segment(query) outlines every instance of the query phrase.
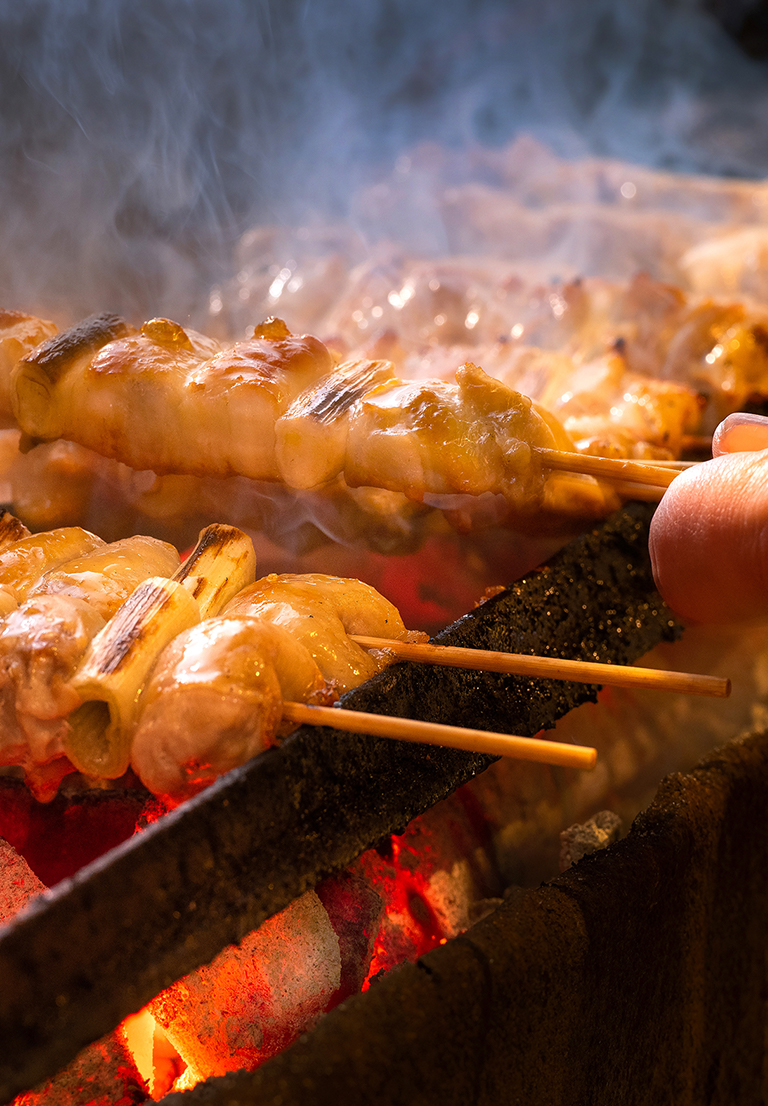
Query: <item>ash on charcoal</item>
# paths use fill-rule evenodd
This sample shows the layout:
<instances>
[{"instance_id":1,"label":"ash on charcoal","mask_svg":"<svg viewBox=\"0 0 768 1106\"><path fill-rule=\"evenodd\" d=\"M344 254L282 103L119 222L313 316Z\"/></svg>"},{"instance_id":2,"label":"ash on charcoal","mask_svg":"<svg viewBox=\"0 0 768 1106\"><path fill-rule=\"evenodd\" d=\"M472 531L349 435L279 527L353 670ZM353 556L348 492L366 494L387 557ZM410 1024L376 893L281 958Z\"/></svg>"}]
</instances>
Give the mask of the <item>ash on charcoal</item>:
<instances>
[{"instance_id":1,"label":"ash on charcoal","mask_svg":"<svg viewBox=\"0 0 768 1106\"><path fill-rule=\"evenodd\" d=\"M585 823L573 825L560 833L560 853L559 866L562 873L585 856L605 847L619 839L622 831L622 822L619 816L608 810L599 812Z\"/></svg>"},{"instance_id":2,"label":"ash on charcoal","mask_svg":"<svg viewBox=\"0 0 768 1106\"><path fill-rule=\"evenodd\" d=\"M242 944L224 949L211 963L196 970L155 998L149 1008L183 1059L195 1073L217 1075L247 1067L252 1068L287 1045L326 1009L341 983L341 959L339 941L324 907L315 892L308 892L246 937Z\"/></svg>"},{"instance_id":3,"label":"ash on charcoal","mask_svg":"<svg viewBox=\"0 0 768 1106\"><path fill-rule=\"evenodd\" d=\"M0 923L6 923L12 918L36 895L45 890L44 886L34 874L27 863L8 842L0 838Z\"/></svg>"}]
</instances>

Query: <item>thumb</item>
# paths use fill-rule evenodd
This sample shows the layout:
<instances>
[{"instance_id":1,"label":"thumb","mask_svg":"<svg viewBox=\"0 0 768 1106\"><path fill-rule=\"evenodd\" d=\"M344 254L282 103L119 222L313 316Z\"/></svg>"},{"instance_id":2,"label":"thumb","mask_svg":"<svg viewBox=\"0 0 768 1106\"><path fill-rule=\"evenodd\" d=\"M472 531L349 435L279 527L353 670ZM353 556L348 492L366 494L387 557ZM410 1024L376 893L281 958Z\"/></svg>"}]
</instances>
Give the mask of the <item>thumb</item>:
<instances>
[{"instance_id":1,"label":"thumb","mask_svg":"<svg viewBox=\"0 0 768 1106\"><path fill-rule=\"evenodd\" d=\"M730 452L724 447L768 437L768 427L742 422L725 429L720 438L720 455L677 476L663 497L652 521L649 544L655 580L664 600L680 615L693 621L720 622L768 614L768 448L755 452Z\"/></svg>"}]
</instances>

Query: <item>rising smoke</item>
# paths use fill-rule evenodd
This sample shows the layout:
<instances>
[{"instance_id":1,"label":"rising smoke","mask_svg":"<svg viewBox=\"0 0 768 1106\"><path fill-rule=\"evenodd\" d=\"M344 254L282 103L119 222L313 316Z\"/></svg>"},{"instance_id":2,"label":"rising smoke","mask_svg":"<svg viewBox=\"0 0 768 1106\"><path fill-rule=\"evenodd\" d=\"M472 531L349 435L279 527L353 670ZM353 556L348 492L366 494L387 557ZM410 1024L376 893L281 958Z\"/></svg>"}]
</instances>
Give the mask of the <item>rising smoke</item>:
<instances>
[{"instance_id":1,"label":"rising smoke","mask_svg":"<svg viewBox=\"0 0 768 1106\"><path fill-rule=\"evenodd\" d=\"M135 317L161 313L193 319L209 284L228 272L231 251L240 234L252 223L346 217L351 196L415 143L431 139L457 150L471 143L506 144L523 130L538 136L566 156L595 152L661 166L740 175L768 174L764 119L768 117L768 69L746 57L710 13L692 0L637 0L631 5L599 0L221 0L3 0L0 4L0 302L63 320L97 309L117 309Z\"/></svg>"}]
</instances>

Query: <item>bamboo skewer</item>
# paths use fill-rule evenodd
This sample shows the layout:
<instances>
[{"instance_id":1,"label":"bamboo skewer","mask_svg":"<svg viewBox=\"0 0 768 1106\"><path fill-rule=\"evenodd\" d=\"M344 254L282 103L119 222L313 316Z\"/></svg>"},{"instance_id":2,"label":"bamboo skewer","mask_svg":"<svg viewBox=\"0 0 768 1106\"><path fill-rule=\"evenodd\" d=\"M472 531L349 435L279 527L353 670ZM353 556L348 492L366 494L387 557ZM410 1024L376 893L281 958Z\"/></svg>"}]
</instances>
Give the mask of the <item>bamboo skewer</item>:
<instances>
[{"instance_id":1,"label":"bamboo skewer","mask_svg":"<svg viewBox=\"0 0 768 1106\"><path fill-rule=\"evenodd\" d=\"M364 648L384 649L401 659L423 663L585 683L595 683L621 687L640 687L722 698L729 697L731 690L730 679L707 675L675 672L649 668L518 654L457 647L410 643L361 635L348 635Z\"/></svg>"},{"instance_id":2,"label":"bamboo skewer","mask_svg":"<svg viewBox=\"0 0 768 1106\"><path fill-rule=\"evenodd\" d=\"M652 464L654 463L614 458L608 458L554 449L538 448L537 453L543 464L547 467L566 471L583 473L594 477L633 482L665 488L669 486L678 474L675 470Z\"/></svg>"},{"instance_id":3,"label":"bamboo skewer","mask_svg":"<svg viewBox=\"0 0 768 1106\"><path fill-rule=\"evenodd\" d=\"M452 726L392 716L291 702L283 702L283 717L293 722L314 725L324 725L349 732L362 733L404 741L440 745L458 749L588 770L594 768L597 756L596 749L589 747Z\"/></svg>"}]
</instances>

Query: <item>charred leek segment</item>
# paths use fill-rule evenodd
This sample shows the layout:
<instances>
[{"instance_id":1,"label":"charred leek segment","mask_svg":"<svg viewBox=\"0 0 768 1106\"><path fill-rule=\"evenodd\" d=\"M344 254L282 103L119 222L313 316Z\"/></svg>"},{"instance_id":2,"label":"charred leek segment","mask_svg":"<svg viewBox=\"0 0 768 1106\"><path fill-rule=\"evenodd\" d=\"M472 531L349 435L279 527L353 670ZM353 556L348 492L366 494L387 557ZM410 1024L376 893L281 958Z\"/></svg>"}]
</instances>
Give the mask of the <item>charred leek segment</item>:
<instances>
[{"instance_id":1,"label":"charred leek segment","mask_svg":"<svg viewBox=\"0 0 768 1106\"><path fill-rule=\"evenodd\" d=\"M130 758L130 734L138 697L159 652L179 633L200 621L200 610L196 601L184 585L173 580L156 577L144 580L93 641L71 684L84 703L69 716L70 731L65 742L66 754L77 769L87 775L111 779L119 777L127 770Z\"/></svg>"},{"instance_id":2,"label":"charred leek segment","mask_svg":"<svg viewBox=\"0 0 768 1106\"><path fill-rule=\"evenodd\" d=\"M199 605L201 619L215 615L239 592L255 580L256 557L251 539L237 528L221 524L213 524L204 529L201 533L196 547L171 579L183 583Z\"/></svg>"},{"instance_id":3,"label":"charred leek segment","mask_svg":"<svg viewBox=\"0 0 768 1106\"><path fill-rule=\"evenodd\" d=\"M22 445L28 448L41 441L50 441L64 435L67 418L76 402L72 389L96 353L106 344L131 332L131 327L120 317L110 314L90 317L65 331L43 342L15 367L11 376L11 398L14 414L25 435Z\"/></svg>"},{"instance_id":4,"label":"charred leek segment","mask_svg":"<svg viewBox=\"0 0 768 1106\"><path fill-rule=\"evenodd\" d=\"M84 702L70 717L70 733L65 743L67 755L78 770L89 776L117 778L127 770L130 757L130 743L139 697L158 655L174 637L203 619L213 616L241 589L254 580L256 559L251 539L235 528L215 523L202 531L197 546L171 579L151 578L141 584L94 640L71 684Z\"/></svg>"},{"instance_id":5,"label":"charred leek segment","mask_svg":"<svg viewBox=\"0 0 768 1106\"><path fill-rule=\"evenodd\" d=\"M341 365L298 396L286 412L277 421L275 427L277 463L281 478L288 486L298 489L309 489L329 481L343 470L346 456L350 411L359 400L373 389L395 377L394 365L388 361L354 360Z\"/></svg>"}]
</instances>

